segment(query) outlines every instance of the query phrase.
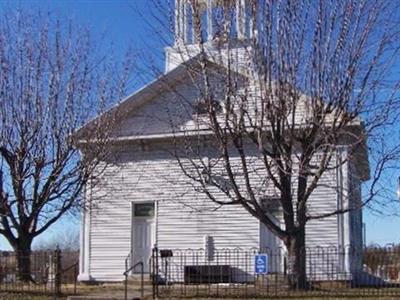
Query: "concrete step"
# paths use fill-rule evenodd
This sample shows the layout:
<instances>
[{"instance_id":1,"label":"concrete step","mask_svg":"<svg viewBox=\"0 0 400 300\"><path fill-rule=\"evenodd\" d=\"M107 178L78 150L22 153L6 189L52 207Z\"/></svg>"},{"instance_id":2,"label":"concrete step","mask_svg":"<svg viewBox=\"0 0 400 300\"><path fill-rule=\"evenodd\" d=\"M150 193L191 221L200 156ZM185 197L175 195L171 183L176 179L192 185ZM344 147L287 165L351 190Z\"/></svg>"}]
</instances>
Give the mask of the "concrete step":
<instances>
[{"instance_id":1,"label":"concrete step","mask_svg":"<svg viewBox=\"0 0 400 300\"><path fill-rule=\"evenodd\" d=\"M139 274L130 274L128 278L128 283L139 283L140 285L141 279L141 275ZM152 285L152 279L150 275L149 274L145 274L143 277L144 283L146 285Z\"/></svg>"}]
</instances>

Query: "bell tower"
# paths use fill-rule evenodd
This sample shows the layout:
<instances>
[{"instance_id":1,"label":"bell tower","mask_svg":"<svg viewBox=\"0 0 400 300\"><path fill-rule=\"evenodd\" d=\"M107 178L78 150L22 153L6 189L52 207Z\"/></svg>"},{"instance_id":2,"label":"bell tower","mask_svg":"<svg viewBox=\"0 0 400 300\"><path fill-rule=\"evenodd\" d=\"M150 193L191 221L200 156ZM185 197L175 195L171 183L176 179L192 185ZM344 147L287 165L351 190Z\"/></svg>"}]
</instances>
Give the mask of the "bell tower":
<instances>
[{"instance_id":1,"label":"bell tower","mask_svg":"<svg viewBox=\"0 0 400 300\"><path fill-rule=\"evenodd\" d=\"M207 51L219 51L226 43L230 43L231 47L244 47L250 39L254 37L255 31L252 27L253 22L249 16L251 15L251 0L175 0L175 20L174 29L175 41L173 47L166 47L166 72L170 70L199 53L201 44Z\"/></svg>"}]
</instances>

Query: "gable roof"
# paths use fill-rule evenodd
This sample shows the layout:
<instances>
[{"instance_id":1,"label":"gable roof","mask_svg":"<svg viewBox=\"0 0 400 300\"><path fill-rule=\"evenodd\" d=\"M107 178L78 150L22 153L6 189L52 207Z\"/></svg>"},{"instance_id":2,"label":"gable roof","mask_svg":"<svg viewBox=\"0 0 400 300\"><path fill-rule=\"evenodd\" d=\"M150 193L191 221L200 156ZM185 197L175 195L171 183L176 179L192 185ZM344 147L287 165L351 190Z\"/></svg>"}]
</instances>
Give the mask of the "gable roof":
<instances>
[{"instance_id":1,"label":"gable roof","mask_svg":"<svg viewBox=\"0 0 400 300\"><path fill-rule=\"evenodd\" d=\"M162 75L140 89L125 98L117 104L88 122L80 128L77 129L73 135L78 144L87 142L90 138L83 141L87 134L91 132L91 129L99 126L109 118L117 118L118 113L128 114L145 103L150 100L171 88L171 86L188 81L197 73L200 74L202 67L200 64L200 54L181 64L167 73ZM222 74L227 71L226 67L206 59L207 69L215 74Z\"/></svg>"},{"instance_id":2,"label":"gable roof","mask_svg":"<svg viewBox=\"0 0 400 300\"><path fill-rule=\"evenodd\" d=\"M99 128L111 118L111 124L117 124L126 118L126 116L138 109L144 104L152 100L156 97L165 92L170 91L173 86L193 80L193 77L202 72L202 68L200 55L197 55L168 72L162 75L142 88L128 96L113 107L93 119L77 130L73 135L77 145L80 146L86 144L92 140L90 135L98 128ZM114 136L110 138L111 142L128 142L142 140L158 140L190 135L209 135L213 133L211 130L199 128L182 132L159 133L139 135L121 136ZM368 155L366 145L359 145L355 160L359 176L363 180L369 179L369 172ZM209 60L206 60L207 71L214 72L210 75L217 75L226 74L227 69L224 65L213 62ZM363 126L360 120L357 119L351 127L354 127L356 131L363 131ZM246 78L244 74L237 73L241 78ZM366 164L359 162L368 162Z\"/></svg>"}]
</instances>

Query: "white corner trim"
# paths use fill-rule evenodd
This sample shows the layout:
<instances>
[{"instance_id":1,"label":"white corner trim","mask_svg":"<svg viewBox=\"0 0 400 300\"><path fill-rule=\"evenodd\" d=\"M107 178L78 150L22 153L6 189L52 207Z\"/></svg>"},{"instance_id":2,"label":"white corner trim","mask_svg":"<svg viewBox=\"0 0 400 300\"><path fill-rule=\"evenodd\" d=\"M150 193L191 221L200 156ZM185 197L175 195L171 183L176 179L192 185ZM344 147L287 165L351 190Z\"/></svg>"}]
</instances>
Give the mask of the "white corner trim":
<instances>
[{"instance_id":1,"label":"white corner trim","mask_svg":"<svg viewBox=\"0 0 400 300\"><path fill-rule=\"evenodd\" d=\"M81 215L80 238L80 247L79 266L79 270L78 281L86 281L91 280L89 273L90 267L89 269L90 261L90 222L91 208L90 205L88 209L82 208L81 211ZM85 189L85 197L87 197L87 189Z\"/></svg>"},{"instance_id":2,"label":"white corner trim","mask_svg":"<svg viewBox=\"0 0 400 300\"><path fill-rule=\"evenodd\" d=\"M79 274L77 278L78 281L83 282L88 281L92 281L92 279L90 275L86 273L82 273L84 274Z\"/></svg>"}]
</instances>

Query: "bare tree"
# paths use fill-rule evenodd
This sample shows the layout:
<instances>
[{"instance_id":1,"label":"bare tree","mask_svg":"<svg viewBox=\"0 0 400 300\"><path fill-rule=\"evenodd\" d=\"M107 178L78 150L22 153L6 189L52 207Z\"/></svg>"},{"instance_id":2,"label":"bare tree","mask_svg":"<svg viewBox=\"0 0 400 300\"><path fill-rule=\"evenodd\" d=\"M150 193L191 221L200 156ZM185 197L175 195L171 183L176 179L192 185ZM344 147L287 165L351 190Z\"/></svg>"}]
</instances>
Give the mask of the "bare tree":
<instances>
[{"instance_id":1,"label":"bare tree","mask_svg":"<svg viewBox=\"0 0 400 300\"><path fill-rule=\"evenodd\" d=\"M175 17L175 44L171 49L169 58L183 63L192 79L198 98L197 103L192 103L181 94L176 94L189 118L195 117L194 123L182 135L182 124L170 124L176 133L174 153L183 172L197 190L203 193L218 206L239 205L264 224L284 242L288 251L293 282L300 288L306 288L305 236L306 224L310 221L348 212L393 196L379 180L384 172L399 158L399 138L394 126L398 120L399 108L399 82L395 72L399 59L399 6L397 2L376 0L366 1L351 0L343 1L176 1L176 5L184 3L180 12L185 18ZM323 212L310 209L310 198L317 188L325 184L321 179L345 164L356 170L357 180L369 180L364 189L363 198L350 205ZM154 1L156 23L151 24L159 33L169 29L172 18L159 17L166 11L173 11L169 5L159 1ZM283 212L283 227L275 222L269 207L278 205Z\"/></svg>"},{"instance_id":2,"label":"bare tree","mask_svg":"<svg viewBox=\"0 0 400 300\"><path fill-rule=\"evenodd\" d=\"M67 226L62 229L58 230L51 234L47 236L40 239L35 240L33 247L34 250L54 250L59 249L66 252L79 252L79 231L78 227L74 226Z\"/></svg>"},{"instance_id":3,"label":"bare tree","mask_svg":"<svg viewBox=\"0 0 400 300\"><path fill-rule=\"evenodd\" d=\"M100 173L105 166L99 164L107 154L108 135L114 124L110 117L101 127L92 124L88 137L96 141L83 146L80 154L74 144L72 133L95 115L101 112L113 102L124 96L132 65L128 55L124 63L119 64L101 54L87 29L73 25L70 21L57 19L49 14L25 11L3 11L0 17L0 219L0 232L9 242L17 254L18 274L21 280L32 280L30 273L30 257L32 241L68 212L80 207L82 190L88 180L95 181L95 175ZM86 151L91 155L84 155Z\"/></svg>"}]
</instances>

